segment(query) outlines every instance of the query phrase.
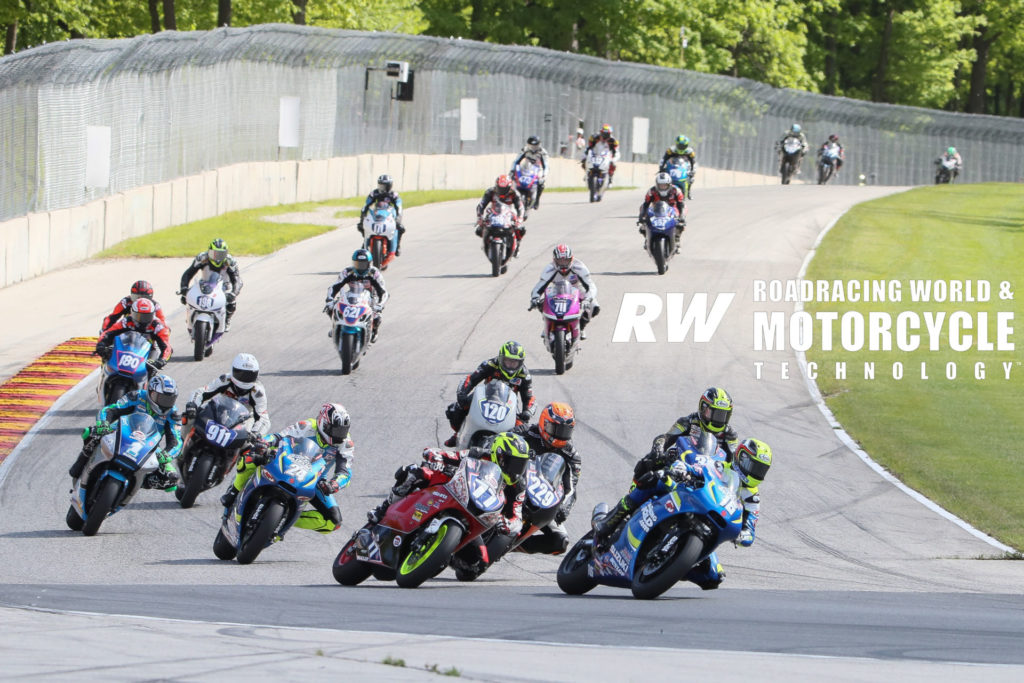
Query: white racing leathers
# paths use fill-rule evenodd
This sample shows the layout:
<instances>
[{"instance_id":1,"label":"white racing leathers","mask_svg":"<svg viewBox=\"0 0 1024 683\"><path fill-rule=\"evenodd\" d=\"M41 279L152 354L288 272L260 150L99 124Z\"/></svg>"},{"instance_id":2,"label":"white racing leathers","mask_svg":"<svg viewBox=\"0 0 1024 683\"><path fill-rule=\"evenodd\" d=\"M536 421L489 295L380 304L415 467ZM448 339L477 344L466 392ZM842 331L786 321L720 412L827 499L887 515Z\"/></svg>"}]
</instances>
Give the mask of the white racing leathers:
<instances>
[{"instance_id":1,"label":"white racing leathers","mask_svg":"<svg viewBox=\"0 0 1024 683\"><path fill-rule=\"evenodd\" d=\"M217 394L222 393L248 406L252 412L252 423L250 430L264 436L269 433L270 425L265 388L262 382L256 381L254 385L250 390L241 393L232 382L230 374L223 374L204 388L198 389L191 395L189 402L199 406Z\"/></svg>"},{"instance_id":2,"label":"white racing leathers","mask_svg":"<svg viewBox=\"0 0 1024 683\"><path fill-rule=\"evenodd\" d=\"M562 275L553 263L547 264L531 293L531 300L542 297L544 291L548 285L566 280L572 285L578 288L583 294L583 306L588 310L598 303L597 298L597 288L591 277L589 269L578 257L573 262L568 275Z\"/></svg>"}]
</instances>

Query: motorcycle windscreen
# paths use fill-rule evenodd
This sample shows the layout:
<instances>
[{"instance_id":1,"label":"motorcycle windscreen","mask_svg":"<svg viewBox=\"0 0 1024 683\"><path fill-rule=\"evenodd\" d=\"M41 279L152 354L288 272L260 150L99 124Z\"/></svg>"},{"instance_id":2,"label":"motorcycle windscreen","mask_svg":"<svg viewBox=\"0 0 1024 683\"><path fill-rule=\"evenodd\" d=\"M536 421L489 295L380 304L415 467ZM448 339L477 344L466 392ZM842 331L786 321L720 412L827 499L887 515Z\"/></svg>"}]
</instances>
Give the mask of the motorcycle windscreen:
<instances>
[{"instance_id":1,"label":"motorcycle windscreen","mask_svg":"<svg viewBox=\"0 0 1024 683\"><path fill-rule=\"evenodd\" d=\"M502 473L500 467L491 461L466 459L468 489L470 499L477 508L483 512L493 512L498 510L504 505L504 497L499 483L502 479Z\"/></svg>"},{"instance_id":2,"label":"motorcycle windscreen","mask_svg":"<svg viewBox=\"0 0 1024 683\"><path fill-rule=\"evenodd\" d=\"M147 337L140 333L135 331L117 335L114 340L114 350L109 361L116 369L118 373L135 378L144 376L146 372L146 362L153 345Z\"/></svg>"},{"instance_id":3,"label":"motorcycle windscreen","mask_svg":"<svg viewBox=\"0 0 1024 683\"><path fill-rule=\"evenodd\" d=\"M222 447L228 447L232 441L243 440L248 437L248 430L244 427L234 429L249 418L251 413L245 405L223 394L218 394L201 407L197 415L197 421L207 440Z\"/></svg>"},{"instance_id":4,"label":"motorcycle windscreen","mask_svg":"<svg viewBox=\"0 0 1024 683\"><path fill-rule=\"evenodd\" d=\"M278 447L278 457L267 466L278 471L272 473L278 481L293 488L298 495L311 497L315 492L315 486L326 466L320 447L313 440L303 437L284 437Z\"/></svg>"},{"instance_id":5,"label":"motorcycle windscreen","mask_svg":"<svg viewBox=\"0 0 1024 683\"><path fill-rule=\"evenodd\" d=\"M133 461L140 467L159 444L162 437L162 431L157 423L149 415L142 413L133 413L121 418L119 422L119 436L117 448L118 455Z\"/></svg>"},{"instance_id":6,"label":"motorcycle windscreen","mask_svg":"<svg viewBox=\"0 0 1024 683\"><path fill-rule=\"evenodd\" d=\"M527 494L532 504L541 509L549 509L559 502L559 490L562 474L565 466L564 459L554 453L549 452L533 459L527 474Z\"/></svg>"},{"instance_id":7,"label":"motorcycle windscreen","mask_svg":"<svg viewBox=\"0 0 1024 683\"><path fill-rule=\"evenodd\" d=\"M204 295L211 295L221 282L221 276L219 272L210 270L204 274L199 283L200 292Z\"/></svg>"}]
</instances>

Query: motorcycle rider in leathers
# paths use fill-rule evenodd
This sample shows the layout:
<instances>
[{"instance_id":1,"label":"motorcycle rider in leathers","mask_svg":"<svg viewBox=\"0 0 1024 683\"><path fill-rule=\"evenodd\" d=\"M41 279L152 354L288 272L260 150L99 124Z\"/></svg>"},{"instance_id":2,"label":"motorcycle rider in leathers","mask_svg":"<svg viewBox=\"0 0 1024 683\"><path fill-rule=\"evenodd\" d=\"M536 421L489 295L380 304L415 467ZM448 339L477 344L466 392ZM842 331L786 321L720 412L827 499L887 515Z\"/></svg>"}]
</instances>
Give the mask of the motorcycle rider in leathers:
<instances>
[{"instance_id":1,"label":"motorcycle rider in leathers","mask_svg":"<svg viewBox=\"0 0 1024 683\"><path fill-rule=\"evenodd\" d=\"M562 480L564 496L554 521L526 539L518 548L525 553L564 554L570 543L564 524L577 500L577 487L581 469L582 460L572 441L575 420L572 408L566 403L556 402L548 405L542 410L537 425L524 424L516 427L511 432L522 436L535 455L549 452L558 453L566 462Z\"/></svg>"},{"instance_id":2,"label":"motorcycle rider in leathers","mask_svg":"<svg viewBox=\"0 0 1024 683\"><path fill-rule=\"evenodd\" d=\"M531 292L531 308L543 309L544 291L550 284L565 281L582 290L580 328L581 338L586 339L585 326L601 311L597 299L597 288L590 275L590 271L582 261L574 258L572 250L567 244L559 244L553 249L553 261L545 267L537 283Z\"/></svg>"},{"instance_id":3,"label":"motorcycle rider in leathers","mask_svg":"<svg viewBox=\"0 0 1024 683\"><path fill-rule=\"evenodd\" d=\"M790 129L784 133L782 137L777 141L775 146L780 158L780 174L782 171L781 165L784 160L785 153L783 147L787 139L792 138L799 140L801 146L796 158L795 166L793 171L793 175L799 175L801 163L809 148L806 136L802 131L801 127L798 123L793 123Z\"/></svg>"},{"instance_id":4,"label":"motorcycle rider in leathers","mask_svg":"<svg viewBox=\"0 0 1024 683\"><path fill-rule=\"evenodd\" d=\"M602 143L607 146L611 155L609 166L608 186L611 186L616 168L616 162L620 157L618 140L614 137L612 125L605 124L598 133L592 134L589 139L581 162L581 167L587 172L587 157L589 153L597 144Z\"/></svg>"},{"instance_id":5,"label":"motorcycle rider in leathers","mask_svg":"<svg viewBox=\"0 0 1024 683\"><path fill-rule=\"evenodd\" d=\"M675 156L679 156L688 160L690 166L686 184L686 199L692 199L692 187L695 180L696 172L696 157L695 152L690 145L690 139L684 135L679 135L676 139L675 146L667 149L659 166L659 172L663 172L667 171L667 164L668 160Z\"/></svg>"},{"instance_id":6,"label":"motorcycle rider in leathers","mask_svg":"<svg viewBox=\"0 0 1024 683\"><path fill-rule=\"evenodd\" d=\"M461 581L470 572L473 579L509 545L509 538L515 538L522 530L522 508L525 497L525 474L528 466L530 453L529 445L517 434L506 432L495 436L488 448L475 447L457 451L427 448L422 451L422 463L415 463L399 469L395 474L395 483L385 501L367 515L371 523L381 522L392 503L416 490L448 482L455 473L463 457L491 460L501 468L504 484L505 505L502 511L503 520L496 529L498 533L485 544L480 538L459 553L469 553L473 559L467 560L459 556L454 557L452 565Z\"/></svg>"},{"instance_id":7,"label":"motorcycle rider in leathers","mask_svg":"<svg viewBox=\"0 0 1024 683\"><path fill-rule=\"evenodd\" d=\"M266 391L262 382L258 380L259 370L259 363L252 354L240 353L233 359L231 374L222 374L209 384L193 392L185 407L185 416L187 420L194 420L200 406L218 394L222 393L248 406L252 413L250 431L262 436L269 432L270 424Z\"/></svg>"},{"instance_id":8,"label":"motorcycle rider in leathers","mask_svg":"<svg viewBox=\"0 0 1024 683\"><path fill-rule=\"evenodd\" d=\"M524 158L540 169L537 185L537 192L533 207L535 209L539 208L539 200L544 190L546 178L549 169L548 160L548 152L541 146L539 138L535 135L531 135L522 149L513 162L508 174L510 178L515 178L515 170Z\"/></svg>"},{"instance_id":9,"label":"motorcycle rider in leathers","mask_svg":"<svg viewBox=\"0 0 1024 683\"><path fill-rule=\"evenodd\" d=\"M150 299L140 298L133 303L130 314L123 317L108 328L98 339L94 352L106 361L109 357L115 337L131 332L139 332L153 344L149 354L149 361L157 370L163 367L171 357L170 331L156 316L156 307ZM151 368L149 375L153 373Z\"/></svg>"},{"instance_id":10,"label":"motorcycle rider in leathers","mask_svg":"<svg viewBox=\"0 0 1024 683\"><path fill-rule=\"evenodd\" d=\"M401 242L406 230L403 223L403 206L401 196L393 189L393 178L386 173L378 177L376 188L370 192L361 211L357 228L360 234L365 237L363 222L366 215L378 201L385 200L395 207L396 220L397 240L395 251L395 256L401 256Z\"/></svg>"},{"instance_id":11,"label":"motorcycle rider in leathers","mask_svg":"<svg viewBox=\"0 0 1024 683\"><path fill-rule=\"evenodd\" d=\"M155 299L152 285L148 281L140 280L131 285L130 295L120 299L109 315L104 318L101 329L101 334L105 332L116 322L123 317L130 314L132 305L135 301L141 298L146 298L151 300L155 308L155 315L164 327L169 329L163 309Z\"/></svg>"},{"instance_id":12,"label":"motorcycle rider in leathers","mask_svg":"<svg viewBox=\"0 0 1024 683\"><path fill-rule=\"evenodd\" d=\"M165 448L157 453L160 468L150 476L155 476L153 481L144 480L143 488L163 488L167 491L174 491L179 477L173 463L182 448L182 441L180 429L181 417L174 406L178 396L177 385L172 378L164 374L156 374L149 380L145 389L128 392L116 402L102 408L98 413L95 425L85 429L82 435L84 443L82 450L68 472L73 479L78 478L97 447L101 436L112 432L120 417L134 413L148 414L160 428L165 438Z\"/></svg>"},{"instance_id":13,"label":"motorcycle rider in leathers","mask_svg":"<svg viewBox=\"0 0 1024 683\"><path fill-rule=\"evenodd\" d=\"M359 248L352 254L352 266L347 267L340 272L337 280L328 289L323 312L330 317L332 313L335 299L344 286L353 282L362 282L371 288L375 299L374 304L374 315L370 339L371 344L377 340L382 319L382 311L389 297L381 270L372 264L372 256L367 249ZM333 326L327 335L333 338L334 331Z\"/></svg>"},{"instance_id":14,"label":"motorcycle rider in leathers","mask_svg":"<svg viewBox=\"0 0 1024 683\"><path fill-rule=\"evenodd\" d=\"M178 293L181 297L181 304L187 303L187 293L192 279L201 269L205 273L216 272L221 275L226 299L224 332L230 330L231 320L236 310L236 300L243 286L240 269L236 260L230 255L226 241L220 238L212 240L207 250L198 254L190 265L182 275Z\"/></svg>"},{"instance_id":15,"label":"motorcycle rider in leathers","mask_svg":"<svg viewBox=\"0 0 1024 683\"><path fill-rule=\"evenodd\" d=\"M299 421L274 434L268 436L245 452L245 457L239 460L237 474L228 491L221 497L220 502L225 508L225 515L229 513L239 493L256 471L257 467L269 463L282 439L287 437L306 438L314 441L319 447L327 465L323 478L318 482L316 495L309 501L313 508L301 512L295 526L326 534L335 530L342 522L342 514L333 494L349 484L351 477L351 467L354 456L354 443L349 433L352 418L341 404L324 403L318 416ZM334 476L330 476L330 469L333 464Z\"/></svg>"},{"instance_id":16,"label":"motorcycle rider in leathers","mask_svg":"<svg viewBox=\"0 0 1024 683\"><path fill-rule=\"evenodd\" d=\"M475 371L466 377L458 391L456 401L446 407L446 416L454 432L452 436L443 443L446 447L456 446L458 433L469 410L472 393L478 383L494 379L507 383L519 396L522 406L521 412L516 417L521 422L527 422L533 414L535 400L532 390L532 376L525 365L525 350L517 341L508 341L501 348L498 355L481 363Z\"/></svg>"},{"instance_id":17,"label":"motorcycle rider in leathers","mask_svg":"<svg viewBox=\"0 0 1024 683\"><path fill-rule=\"evenodd\" d=\"M684 196L682 191L672 183L671 175L663 171L656 174L655 183L648 191L640 208L637 224L639 232L645 237L644 245L646 249L647 230L650 219L647 212L649 207L658 202L664 202L676 209L678 215L677 219L675 240L676 248L676 253L678 253L682 233L685 229L686 223L684 212Z\"/></svg>"},{"instance_id":18,"label":"motorcycle rider in leathers","mask_svg":"<svg viewBox=\"0 0 1024 683\"><path fill-rule=\"evenodd\" d=\"M486 190L476 208L477 218L475 232L476 237L482 237L484 228L483 219L484 210L495 200L512 207L515 211L515 220L514 227L517 244L514 256L518 256L518 250L526 231L523 222L525 218L525 207L522 197L516 189L509 175L504 174L497 177L494 185Z\"/></svg>"}]
</instances>

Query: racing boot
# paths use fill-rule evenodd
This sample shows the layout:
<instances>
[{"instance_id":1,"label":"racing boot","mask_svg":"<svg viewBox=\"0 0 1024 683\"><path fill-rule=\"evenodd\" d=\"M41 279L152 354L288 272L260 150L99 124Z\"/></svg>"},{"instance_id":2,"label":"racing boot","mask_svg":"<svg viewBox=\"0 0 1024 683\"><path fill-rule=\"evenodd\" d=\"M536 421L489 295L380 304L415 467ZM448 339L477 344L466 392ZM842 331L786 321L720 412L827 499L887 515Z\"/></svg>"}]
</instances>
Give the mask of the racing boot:
<instances>
[{"instance_id":1,"label":"racing boot","mask_svg":"<svg viewBox=\"0 0 1024 683\"><path fill-rule=\"evenodd\" d=\"M232 483L225 493L220 497L220 502L225 509L229 509L233 507L237 498L239 492Z\"/></svg>"},{"instance_id":2,"label":"racing boot","mask_svg":"<svg viewBox=\"0 0 1024 683\"><path fill-rule=\"evenodd\" d=\"M613 510L608 513L601 521L597 522L594 528L594 537L595 545L601 547L605 546L621 523L628 518L633 510L632 505L625 496L618 503Z\"/></svg>"},{"instance_id":3,"label":"racing boot","mask_svg":"<svg viewBox=\"0 0 1024 683\"><path fill-rule=\"evenodd\" d=\"M405 232L405 228L402 224L397 225L398 233L397 242L395 252L396 257L401 257L401 243Z\"/></svg>"},{"instance_id":4,"label":"racing boot","mask_svg":"<svg viewBox=\"0 0 1024 683\"><path fill-rule=\"evenodd\" d=\"M722 566L718 560L716 553L712 554L694 567L690 571L684 578L700 586L702 590L714 590L718 588L724 579L726 575Z\"/></svg>"},{"instance_id":5,"label":"racing boot","mask_svg":"<svg viewBox=\"0 0 1024 683\"><path fill-rule=\"evenodd\" d=\"M83 449L79 454L76 460L70 468L69 467L68 473L73 479L77 479L82 473L90 457L90 455Z\"/></svg>"},{"instance_id":6,"label":"racing boot","mask_svg":"<svg viewBox=\"0 0 1024 683\"><path fill-rule=\"evenodd\" d=\"M479 224L478 223L475 229L475 235L478 237L482 237L483 231L483 226Z\"/></svg>"}]
</instances>

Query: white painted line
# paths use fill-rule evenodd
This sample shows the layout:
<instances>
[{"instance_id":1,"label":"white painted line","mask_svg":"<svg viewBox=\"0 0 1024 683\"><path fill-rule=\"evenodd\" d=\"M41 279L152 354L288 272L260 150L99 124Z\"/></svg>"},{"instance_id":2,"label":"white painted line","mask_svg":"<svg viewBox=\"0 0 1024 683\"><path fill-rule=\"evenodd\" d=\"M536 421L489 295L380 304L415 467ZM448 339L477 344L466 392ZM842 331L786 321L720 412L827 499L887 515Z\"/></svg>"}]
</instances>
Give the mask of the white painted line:
<instances>
[{"instance_id":1,"label":"white painted line","mask_svg":"<svg viewBox=\"0 0 1024 683\"><path fill-rule=\"evenodd\" d=\"M979 539L1006 553L1016 553L1015 549L982 532L920 493L906 485L873 459L868 453L859 447L855 441L842 427L826 404L815 382L808 377L806 357L804 351L798 351L797 356L807 389L811 397L840 440L864 462L884 479L932 511L952 522ZM801 280L805 278L807 269L825 235L831 230L840 218L836 218L823 229L803 261L796 279ZM803 311L803 303L799 300L796 305L796 311Z\"/></svg>"},{"instance_id":2,"label":"white painted line","mask_svg":"<svg viewBox=\"0 0 1024 683\"><path fill-rule=\"evenodd\" d=\"M52 418L50 411L57 409L79 392L84 385L91 380L95 382L101 368L97 368L85 377L77 384L60 396L30 429L14 449L0 464L0 486L1 488L14 462L23 449L27 448L35 436L38 430L45 426Z\"/></svg>"}]
</instances>

